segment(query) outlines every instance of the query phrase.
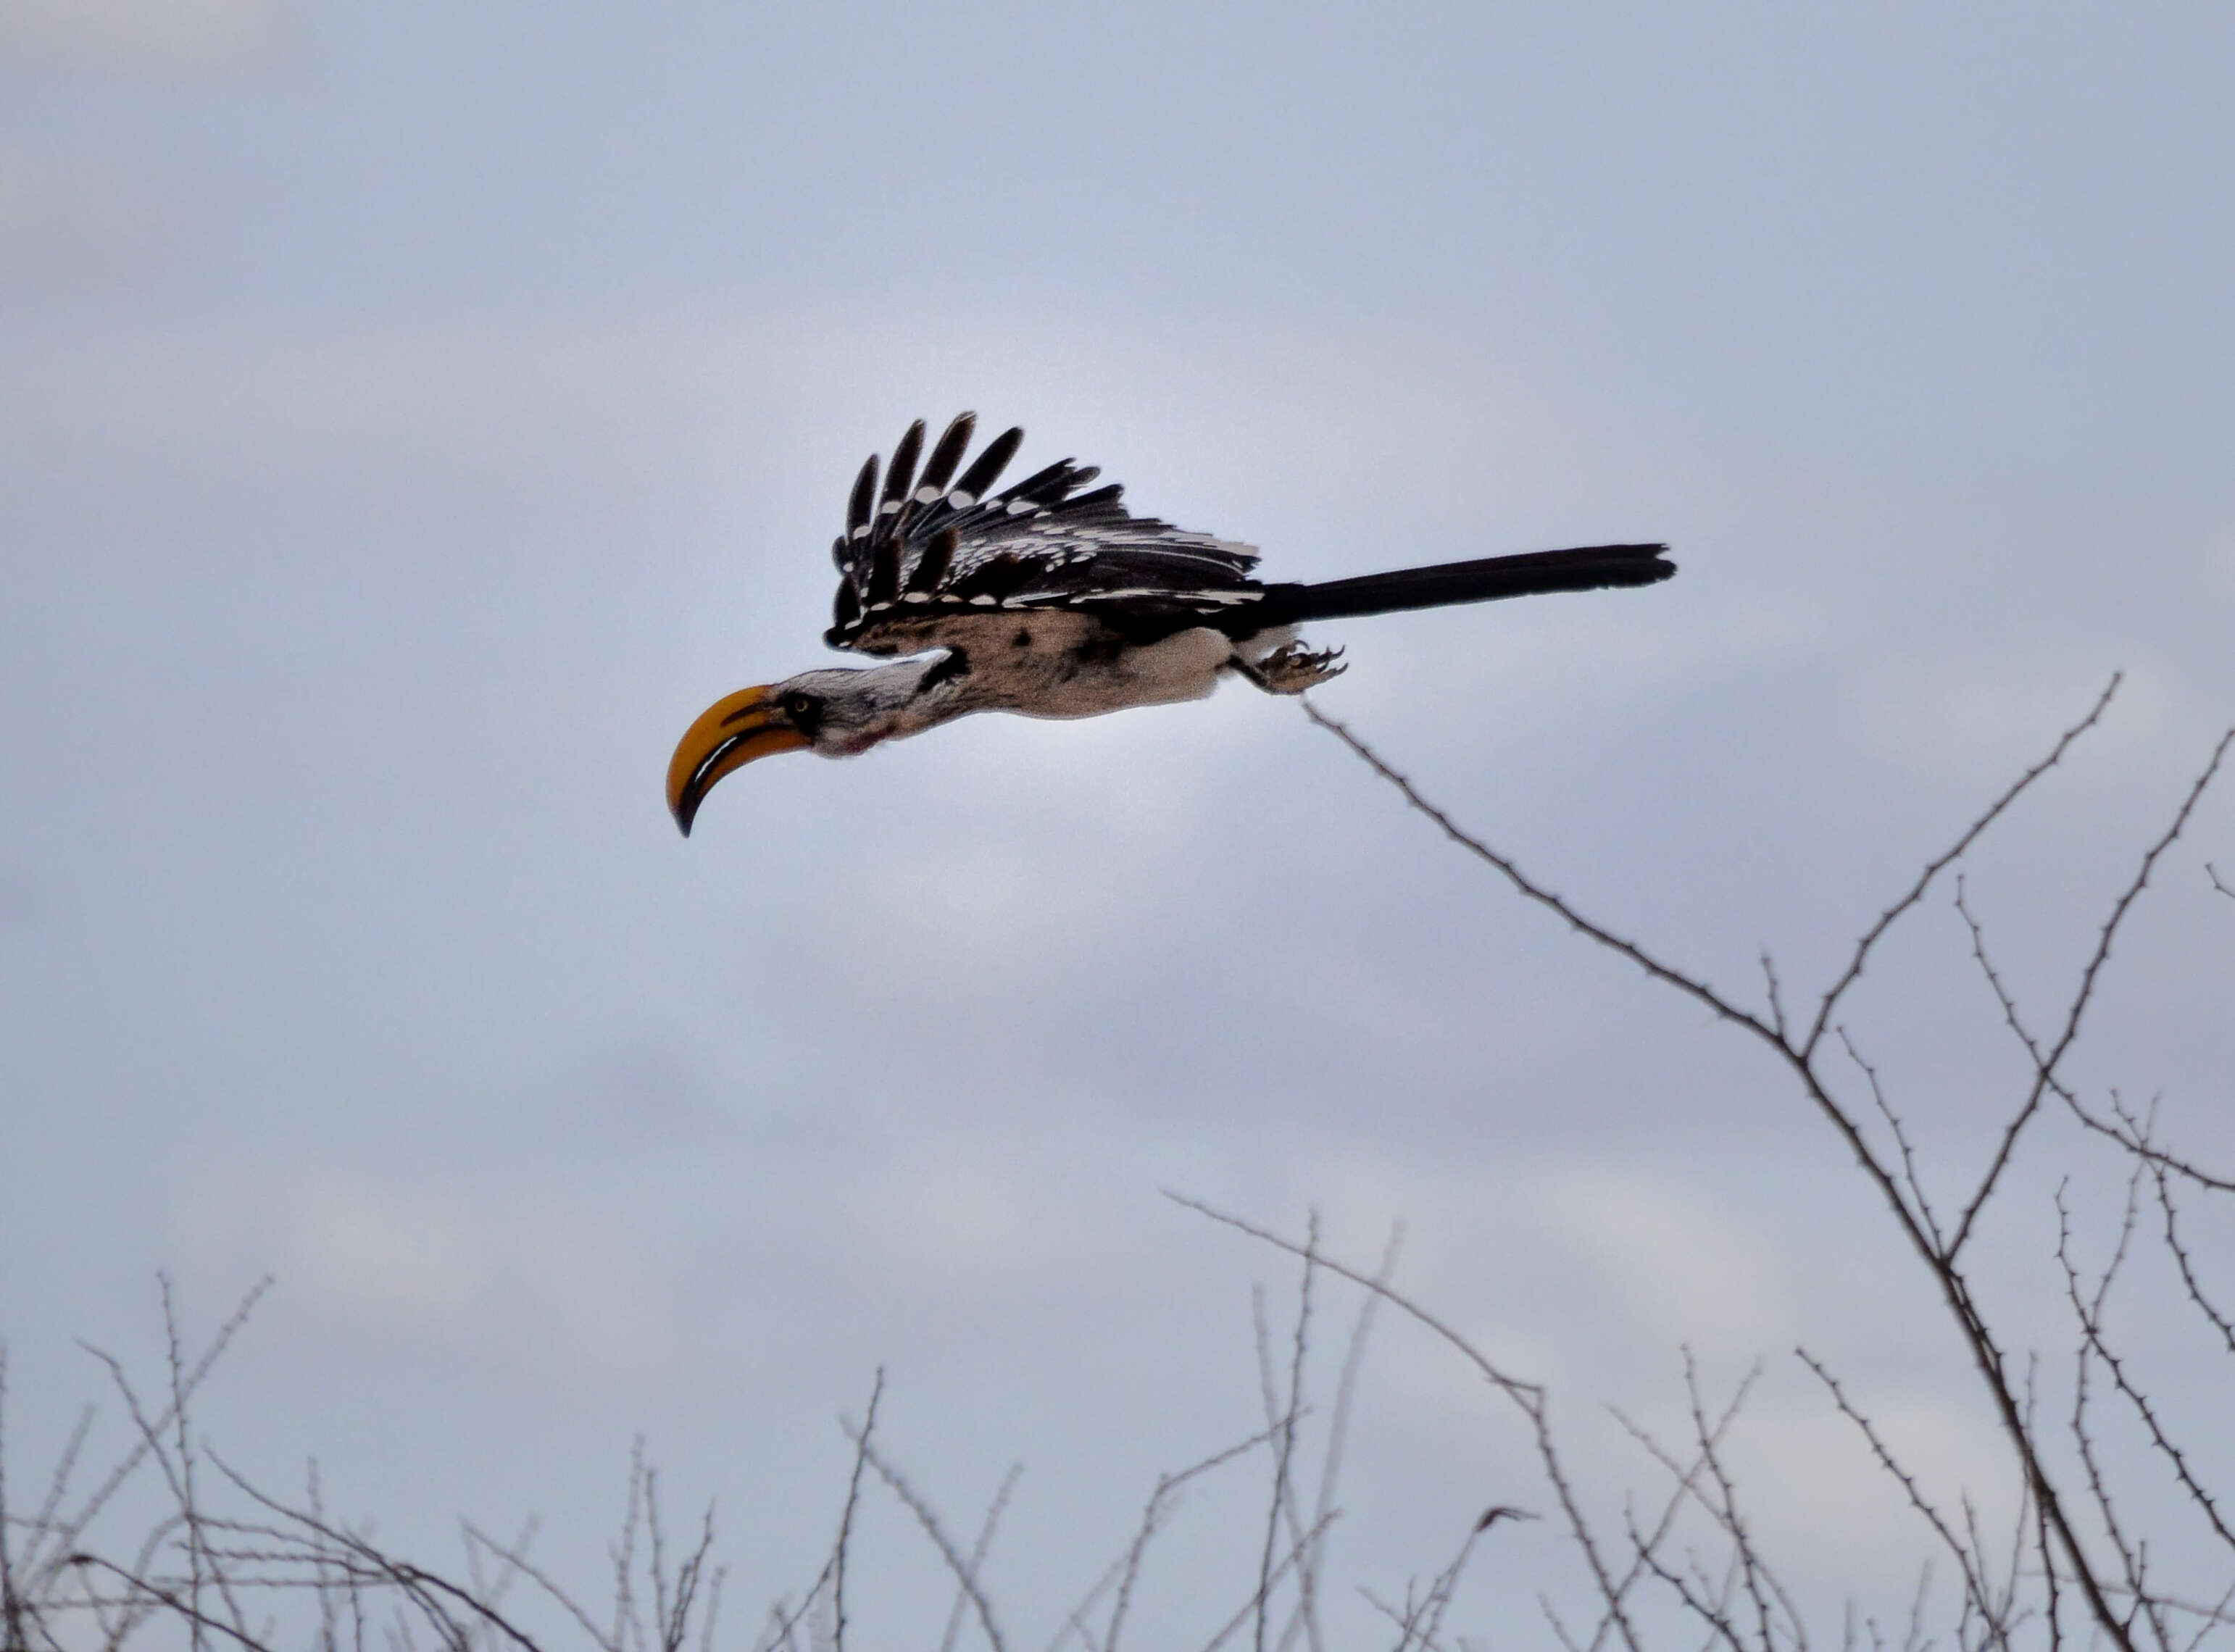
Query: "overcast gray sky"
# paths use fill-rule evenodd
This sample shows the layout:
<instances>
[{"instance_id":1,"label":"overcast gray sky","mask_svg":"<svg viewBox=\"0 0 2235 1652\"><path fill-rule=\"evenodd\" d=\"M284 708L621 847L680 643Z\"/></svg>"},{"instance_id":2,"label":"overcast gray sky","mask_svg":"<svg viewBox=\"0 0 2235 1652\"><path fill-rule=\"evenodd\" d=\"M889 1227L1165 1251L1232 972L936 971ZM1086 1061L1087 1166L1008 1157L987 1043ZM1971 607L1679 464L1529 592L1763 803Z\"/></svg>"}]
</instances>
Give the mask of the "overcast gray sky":
<instances>
[{"instance_id":1,"label":"overcast gray sky","mask_svg":"<svg viewBox=\"0 0 2235 1652\"><path fill-rule=\"evenodd\" d=\"M1288 705L1249 693L1074 726L982 718L849 764L770 763L725 783L684 843L659 795L674 738L718 694L818 663L843 491L862 455L966 405L1124 480L1141 508L1263 546L1272 577L1314 577L1582 541L1668 538L1683 570L1671 586L1327 626L1353 668L1321 697L1444 803L1593 911L1740 992L1764 944L1806 986L1935 849L2125 669L2105 730L1987 849L1973 883L2028 993L2068 986L2105 903L2235 710L2235 23L2224 7L1254 4L397 4L0 0L0 1324L14 1354L15 1456L36 1466L97 1374L70 1337L151 1356L159 1268L205 1324L265 1270L281 1282L209 1403L218 1446L277 1480L318 1454L331 1500L415 1543L540 1509L554 1565L592 1569L639 1430L686 1501L718 1494L745 1603L811 1576L847 1462L833 1419L887 1367L892 1450L964 1524L1013 1459L1027 1465L997 1587L1042 1632L1122 1543L1152 1478L1255 1426L1248 1288L1277 1262L1163 1201L1170 1186L1292 1230L1314 1204L1353 1256L1408 1222L1406 1282L1517 1370L1554 1383L1593 1485L1652 1482L1598 1406L1671 1417L1688 1339L1719 1382L1768 1360L1750 1463L1801 1583L1904 1600L1916 1544L1789 1349L1829 1351L1946 1484L2001 1485L1956 1348L1837 1144L1735 1037L1492 883ZM1338 1576L1390 1588L1433 1568L1481 1505L1535 1497L1522 1438L1445 1352L1393 1330L1371 1363ZM2235 810L2218 800L2170 861L2103 999L2088 1081L2155 1093L2189 1144L2235 1158L2227 1015L2235 918L2202 870L2235 863ZM1857 1021L1937 1148L1973 1153L2020 1074L1940 898L1858 1001ZM1462 1601L1475 1623L1524 1624L1558 1550L1542 1526L1515 1531ZM1988 1264L2043 1283L2046 1151ZM891 1634L945 1609L896 1527L885 1548Z\"/></svg>"}]
</instances>

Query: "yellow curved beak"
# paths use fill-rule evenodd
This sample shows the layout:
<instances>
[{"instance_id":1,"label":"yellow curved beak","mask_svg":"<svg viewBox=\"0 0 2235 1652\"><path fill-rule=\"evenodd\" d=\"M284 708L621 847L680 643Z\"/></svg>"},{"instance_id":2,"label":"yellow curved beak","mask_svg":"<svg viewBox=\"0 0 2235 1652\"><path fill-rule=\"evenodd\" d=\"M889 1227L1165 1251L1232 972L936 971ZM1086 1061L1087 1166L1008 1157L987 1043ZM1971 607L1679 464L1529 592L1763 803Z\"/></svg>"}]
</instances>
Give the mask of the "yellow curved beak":
<instances>
[{"instance_id":1,"label":"yellow curved beak","mask_svg":"<svg viewBox=\"0 0 2235 1652\"><path fill-rule=\"evenodd\" d=\"M695 719L679 742L670 764L666 783L666 800L682 833L687 837L701 803L718 782L745 764L768 755L805 748L811 743L786 720L766 685L744 689L717 702Z\"/></svg>"}]
</instances>

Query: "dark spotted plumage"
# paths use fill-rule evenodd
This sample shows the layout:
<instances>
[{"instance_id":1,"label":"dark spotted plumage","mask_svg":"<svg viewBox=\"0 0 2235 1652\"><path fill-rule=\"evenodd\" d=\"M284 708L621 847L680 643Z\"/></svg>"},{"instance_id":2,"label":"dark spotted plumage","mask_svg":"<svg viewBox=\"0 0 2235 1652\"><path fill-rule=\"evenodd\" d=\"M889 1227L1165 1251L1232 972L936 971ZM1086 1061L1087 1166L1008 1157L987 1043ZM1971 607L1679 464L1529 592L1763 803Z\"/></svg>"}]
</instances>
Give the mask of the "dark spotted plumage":
<instances>
[{"instance_id":1,"label":"dark spotted plumage","mask_svg":"<svg viewBox=\"0 0 2235 1652\"><path fill-rule=\"evenodd\" d=\"M925 455L922 422L906 431L886 468L873 456L857 474L834 557L841 575L828 642L863 654L912 656L872 667L813 670L730 695L702 713L679 743L669 766L668 803L686 834L709 788L738 766L774 752L804 749L841 757L983 711L1070 719L1205 698L1229 674L1274 694L1300 694L1340 673L1340 650L1308 648L1294 628L1306 622L1552 592L1651 585L1675 574L1661 544L1601 545L1408 568L1321 583L1260 583L1253 547L1127 512L1115 484L1089 490L1098 471L1063 459L997 494L991 492L1023 442L1021 429L1006 429L966 464L976 420L962 413Z\"/></svg>"},{"instance_id":2,"label":"dark spotted plumage","mask_svg":"<svg viewBox=\"0 0 2235 1652\"><path fill-rule=\"evenodd\" d=\"M1052 463L997 495L987 495L1020 445L1024 432L1013 427L994 438L960 476L954 475L974 433L975 416L966 411L947 427L919 478L914 474L927 427L919 420L902 436L879 489L879 460L872 456L857 476L848 511L847 529L832 548L842 578L826 641L836 647L872 654L906 652L935 646L941 620L999 611L1068 610L1095 614L1120 628L1153 633L1203 622L1262 600L1253 547L1126 512L1117 484L1082 493L1099 472L1066 459Z\"/></svg>"}]
</instances>

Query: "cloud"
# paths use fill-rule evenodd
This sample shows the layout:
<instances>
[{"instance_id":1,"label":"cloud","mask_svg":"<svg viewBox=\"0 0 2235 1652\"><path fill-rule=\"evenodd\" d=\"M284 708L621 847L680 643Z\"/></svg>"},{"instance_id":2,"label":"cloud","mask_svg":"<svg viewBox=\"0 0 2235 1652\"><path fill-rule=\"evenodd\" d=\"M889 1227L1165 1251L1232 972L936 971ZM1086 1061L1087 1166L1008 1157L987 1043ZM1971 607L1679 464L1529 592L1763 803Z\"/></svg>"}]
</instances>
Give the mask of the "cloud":
<instances>
[{"instance_id":1,"label":"cloud","mask_svg":"<svg viewBox=\"0 0 2235 1652\"><path fill-rule=\"evenodd\" d=\"M1077 1217L1050 1189L1045 1168L1027 1156L988 1144L953 1144L921 1152L888 1168L883 1184L868 1199L869 1245L876 1262L912 1283L950 1289L998 1282L1068 1278L1076 1262Z\"/></svg>"},{"instance_id":2,"label":"cloud","mask_svg":"<svg viewBox=\"0 0 2235 1652\"><path fill-rule=\"evenodd\" d=\"M51 902L46 882L32 871L0 860L0 939L44 929L51 914Z\"/></svg>"},{"instance_id":3,"label":"cloud","mask_svg":"<svg viewBox=\"0 0 2235 1652\"><path fill-rule=\"evenodd\" d=\"M56 58L102 66L188 72L236 69L267 61L281 41L285 18L277 0L0 0L0 57Z\"/></svg>"},{"instance_id":4,"label":"cloud","mask_svg":"<svg viewBox=\"0 0 2235 1652\"><path fill-rule=\"evenodd\" d=\"M305 1179L272 1196L220 1192L200 1210L197 1237L205 1251L279 1261L279 1270L294 1297L319 1312L373 1333L482 1346L488 1341L567 1358L586 1370L602 1372L656 1365L673 1345L673 1326L662 1297L601 1236L602 1224L575 1206L557 1203L473 1199L454 1191L331 1177Z\"/></svg>"},{"instance_id":5,"label":"cloud","mask_svg":"<svg viewBox=\"0 0 2235 1652\"><path fill-rule=\"evenodd\" d=\"M1766 1235L1746 1229L1722 1203L1678 1181L1610 1166L1577 1166L1546 1178L1535 1190L1541 1218L1569 1241L1630 1305L1636 1320L1671 1343L1688 1338L1737 1347L1759 1347L1771 1342L1791 1319L1791 1294Z\"/></svg>"},{"instance_id":6,"label":"cloud","mask_svg":"<svg viewBox=\"0 0 2235 1652\"><path fill-rule=\"evenodd\" d=\"M103 168L78 162L59 164L25 154L0 151L0 285L78 294L128 281L161 263L174 233L170 214L141 187Z\"/></svg>"},{"instance_id":7,"label":"cloud","mask_svg":"<svg viewBox=\"0 0 2235 1652\"><path fill-rule=\"evenodd\" d=\"M263 473L279 462L317 463L379 447L391 462L442 453L541 477L549 473L554 438L599 472L698 455L734 491L741 465L763 491L808 464L818 538L864 451L888 446L909 413L936 419L973 403L990 426L1016 417L1029 426L1026 466L1075 449L1153 498L1164 515L1265 544L1286 575L1353 574L1388 541L1419 538L1486 508L1461 455L1491 450L1504 462L1499 499L1528 506L1498 543L1598 525L1536 523L1603 474L1605 462L1576 453L1557 409L1535 409L1521 388L1482 389L1464 361L1438 358L1439 338L1361 327L1342 331L1085 329L1070 317L956 315L865 331L856 318L761 305L746 311L691 311L506 323L364 327L311 336L287 326L154 327L23 349L11 370L33 377L43 396L121 444L146 444ZM1349 410L1377 397L1382 404L1362 435ZM888 359L908 364L890 377L855 364ZM1203 395L1175 397L1173 382L1203 384Z\"/></svg>"},{"instance_id":8,"label":"cloud","mask_svg":"<svg viewBox=\"0 0 2235 1652\"><path fill-rule=\"evenodd\" d=\"M2219 537L2207 554L2207 563L2214 588L2225 598L2235 599L2235 528L2232 528Z\"/></svg>"},{"instance_id":9,"label":"cloud","mask_svg":"<svg viewBox=\"0 0 2235 1652\"><path fill-rule=\"evenodd\" d=\"M1984 654L1937 660L1891 658L1874 661L1850 690L1863 736L1884 756L1906 765L1963 775L2032 759L2081 716L2102 692L2111 669L2099 659ZM2093 746L2115 752L2149 748L2186 734L2186 708L2175 669L2144 658L2127 662L2116 706Z\"/></svg>"},{"instance_id":10,"label":"cloud","mask_svg":"<svg viewBox=\"0 0 2235 1652\"><path fill-rule=\"evenodd\" d=\"M1438 1171L1409 1161L1368 1162L1354 1153L1320 1163L1310 1180L1343 1219L1334 1248L1361 1258L1380 1242L1360 1238L1399 1215L1417 1232L1406 1247L1406 1288L1438 1301L1459 1301L1485 1255L1532 1256L1537 1268L1557 1268L1577 1282L1557 1301L1563 1316L1586 1306L1653 1345L1672 1347L1686 1340L1749 1355L1775 1343L1793 1320L1794 1296L1790 1277L1768 1235L1743 1220L1715 1190L1670 1173L1614 1164L1512 1161L1492 1178L1475 1165ZM1499 1315L1517 1331L1529 1329L1511 1302ZM1527 1374L1550 1378L1548 1367Z\"/></svg>"}]
</instances>

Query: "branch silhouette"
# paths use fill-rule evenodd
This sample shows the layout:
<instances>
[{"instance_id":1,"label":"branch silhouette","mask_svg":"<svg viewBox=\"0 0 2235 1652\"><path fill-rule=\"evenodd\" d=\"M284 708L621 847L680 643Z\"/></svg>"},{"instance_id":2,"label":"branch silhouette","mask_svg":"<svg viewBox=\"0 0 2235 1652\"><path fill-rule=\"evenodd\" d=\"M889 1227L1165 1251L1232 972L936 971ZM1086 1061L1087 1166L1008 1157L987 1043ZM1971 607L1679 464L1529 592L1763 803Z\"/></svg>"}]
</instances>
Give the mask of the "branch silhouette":
<instances>
[{"instance_id":1,"label":"branch silhouette","mask_svg":"<svg viewBox=\"0 0 2235 1652\"><path fill-rule=\"evenodd\" d=\"M2122 1652L2133 1652L2136 1619L2161 1627L2164 1610L2145 1586L2144 1546L2118 1527L2082 1406L2072 1431L2094 1512L2117 1565L2107 1575L2081 1532L2071 1500L2053 1476L2040 1428L1963 1257L2020 1141L2053 1095L2090 1131L2120 1146L2144 1170L2214 1192L2235 1191L2235 1183L2162 1148L2114 1097L2111 1121L2099 1118L2061 1078L2122 929L2164 856L2181 837L2235 743L2235 728L2223 734L2106 915L2052 1038L2035 1038L1990 958L1984 933L1958 883L1956 907L1970 931L1974 957L2034 1068L2028 1091L2004 1122L1993 1151L1951 1224L1944 1223L1925 1189L1914 1147L1871 1067L1838 1016L1882 941L2042 778L2061 765L2110 709L2123 679L2114 674L2087 711L1957 835L1862 933L1800 1033L1786 1010L1786 987L1766 950L1760 954L1766 1007L1760 1012L1587 914L1436 804L1354 731L1305 698L1301 709L1458 845L1590 941L1635 964L1653 980L1701 1005L1766 1047L1849 1150L1937 1288L1996 1414L2042 1534L2038 1563L2053 1589L2076 1589L2098 1633ZM1976 1567L1976 1549L1937 1514L1823 1366L1810 1360L1844 1411L1865 1427L1873 1450L1966 1565L1967 1596L1985 1614L1990 1596ZM1891 1150L1879 1147L1821 1065L1826 1036L1831 1034L1866 1082L1872 1108L1893 1138ZM2225 1535L2218 1508L2145 1401L2136 1401L2154 1443L2218 1534ZM2082 1383L2091 1359L2120 1373L2095 1321L2081 1317ZM1738 1643L1732 1622L1665 1570L1720 1641ZM2185 1254L2180 1262L2192 1301L2224 1328L2192 1277ZM1773 1636L1757 1602L1755 1640L1766 1645ZM2231 893L2214 871L2212 887Z\"/></svg>"}]
</instances>

